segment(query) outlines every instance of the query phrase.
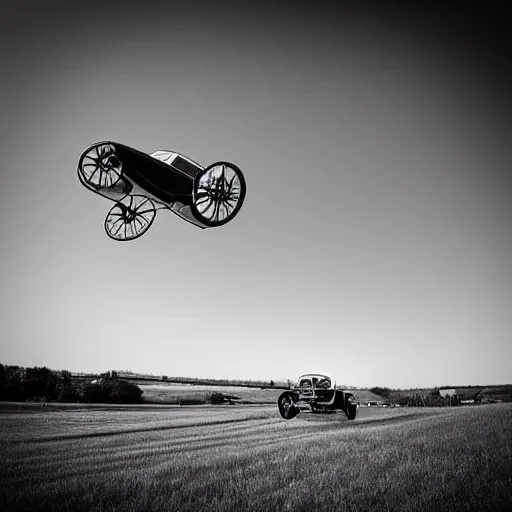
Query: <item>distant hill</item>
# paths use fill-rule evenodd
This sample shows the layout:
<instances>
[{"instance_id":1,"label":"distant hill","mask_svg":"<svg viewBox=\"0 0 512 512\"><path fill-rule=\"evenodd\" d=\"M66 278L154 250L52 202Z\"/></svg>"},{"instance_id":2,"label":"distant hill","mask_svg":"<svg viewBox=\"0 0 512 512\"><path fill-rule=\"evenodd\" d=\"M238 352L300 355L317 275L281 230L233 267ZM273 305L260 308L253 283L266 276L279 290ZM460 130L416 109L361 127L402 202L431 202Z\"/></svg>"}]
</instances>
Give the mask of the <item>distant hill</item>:
<instances>
[{"instance_id":1,"label":"distant hill","mask_svg":"<svg viewBox=\"0 0 512 512\"><path fill-rule=\"evenodd\" d=\"M407 405L444 405L444 397L439 397L439 389L456 389L457 403L461 400L473 400L478 403L483 399L495 400L505 402L512 402L512 383L503 385L478 386L469 386L445 385L437 387L427 388L393 389L372 387L377 393L364 389L341 385L337 388L353 393L361 404L371 401L388 401L394 404ZM235 387L252 389L248 397L242 396L242 399L262 401L273 399L275 393L265 394L260 394L258 390L279 390L288 389L290 383L279 380L272 381L254 380L239 380L178 377L169 377L162 375L141 374L127 370L120 370L106 373L115 373L117 378L128 381L136 385L146 385L164 383L180 385L190 385L194 387L196 392L200 386L209 386L226 388ZM14 396L12 390L21 386L21 381L26 378L31 371L44 370L51 372L58 381L70 380L82 382L100 378L105 375L87 373L50 370L46 368L35 369L0 364L0 400L5 400L7 396ZM160 392L155 394L159 395L164 393Z\"/></svg>"},{"instance_id":2,"label":"distant hill","mask_svg":"<svg viewBox=\"0 0 512 512\"><path fill-rule=\"evenodd\" d=\"M492 387L488 387L484 389L478 394L477 399L482 400L480 399L487 398L491 398L495 400L500 400L503 402L512 402L512 385L504 385L506 386Z\"/></svg>"}]
</instances>

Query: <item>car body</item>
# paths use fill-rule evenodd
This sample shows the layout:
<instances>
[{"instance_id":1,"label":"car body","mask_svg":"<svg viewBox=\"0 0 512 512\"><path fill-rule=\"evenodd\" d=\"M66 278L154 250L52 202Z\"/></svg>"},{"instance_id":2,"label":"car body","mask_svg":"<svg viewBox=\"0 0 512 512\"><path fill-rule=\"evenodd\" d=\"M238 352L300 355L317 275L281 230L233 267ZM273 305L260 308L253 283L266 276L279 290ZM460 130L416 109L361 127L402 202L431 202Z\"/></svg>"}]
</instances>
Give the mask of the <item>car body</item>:
<instances>
[{"instance_id":1,"label":"car body","mask_svg":"<svg viewBox=\"0 0 512 512\"><path fill-rule=\"evenodd\" d=\"M348 419L352 420L356 418L358 404L356 398L353 394L337 388L335 382L330 376L322 374L313 373L302 375L291 389L282 393L278 399L278 409L281 417L288 420L294 418L302 411L307 410L313 412L321 412L340 411L344 412Z\"/></svg>"},{"instance_id":2,"label":"car body","mask_svg":"<svg viewBox=\"0 0 512 512\"><path fill-rule=\"evenodd\" d=\"M158 209L168 209L183 219L201 228L217 227L227 223L237 215L244 201L246 190L246 182L241 170L234 164L227 162L217 162L205 168L192 160L175 152L160 150L149 155L117 142L106 141L93 144L82 153L78 165L78 174L80 182L88 189L115 202L105 221L105 230L110 237L116 240L132 240L144 234L152 224Z\"/></svg>"}]
</instances>

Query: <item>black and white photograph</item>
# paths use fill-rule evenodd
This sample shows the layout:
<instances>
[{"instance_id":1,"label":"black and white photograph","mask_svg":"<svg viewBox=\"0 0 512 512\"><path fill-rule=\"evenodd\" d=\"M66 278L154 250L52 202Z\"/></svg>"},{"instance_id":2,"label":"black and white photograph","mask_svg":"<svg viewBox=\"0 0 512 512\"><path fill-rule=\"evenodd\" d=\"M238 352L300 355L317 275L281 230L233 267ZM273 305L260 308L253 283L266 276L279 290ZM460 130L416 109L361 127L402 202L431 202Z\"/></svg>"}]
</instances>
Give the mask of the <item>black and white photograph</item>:
<instances>
[{"instance_id":1,"label":"black and white photograph","mask_svg":"<svg viewBox=\"0 0 512 512\"><path fill-rule=\"evenodd\" d=\"M232 1L2 0L0 4L0 505L2 511L195 512L411 512L507 512L512 509L512 86L509 14L505 4L489 2Z\"/></svg>"}]
</instances>

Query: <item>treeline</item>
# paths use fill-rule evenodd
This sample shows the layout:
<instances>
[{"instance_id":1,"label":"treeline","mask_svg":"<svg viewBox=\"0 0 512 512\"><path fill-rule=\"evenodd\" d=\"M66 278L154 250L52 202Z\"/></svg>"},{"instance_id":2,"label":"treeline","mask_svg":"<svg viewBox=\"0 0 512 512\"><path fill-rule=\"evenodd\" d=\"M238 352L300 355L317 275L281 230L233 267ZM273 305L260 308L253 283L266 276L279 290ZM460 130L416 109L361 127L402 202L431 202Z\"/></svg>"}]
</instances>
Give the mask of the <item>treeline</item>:
<instances>
[{"instance_id":1,"label":"treeline","mask_svg":"<svg viewBox=\"0 0 512 512\"><path fill-rule=\"evenodd\" d=\"M237 386L244 387L252 387L256 388L267 387L288 387L288 383L280 382L255 380L223 379L194 378L178 377L169 377L164 375L158 379L164 382L201 385L226 386L237 387Z\"/></svg>"},{"instance_id":2,"label":"treeline","mask_svg":"<svg viewBox=\"0 0 512 512\"><path fill-rule=\"evenodd\" d=\"M140 403L143 392L138 386L120 378L115 371L103 373L98 379L91 381L80 379L73 379L71 374L68 370L56 371L43 367L27 368L0 364L0 401L7 401L78 402L87 403Z\"/></svg>"},{"instance_id":3,"label":"treeline","mask_svg":"<svg viewBox=\"0 0 512 512\"><path fill-rule=\"evenodd\" d=\"M382 387L373 387L369 391L381 396L388 402L393 405L408 406L414 406L437 407L461 405L467 403L483 403L497 401L512 401L512 386L508 385L504 386L476 386L454 387L445 386L433 388L413 388L405 390ZM441 394L447 389L454 389L456 393L451 396Z\"/></svg>"},{"instance_id":4,"label":"treeline","mask_svg":"<svg viewBox=\"0 0 512 512\"><path fill-rule=\"evenodd\" d=\"M263 388L261 387L273 387L286 389L291 385L291 381L275 381L271 380L267 381L259 380L223 379L200 378L188 377L172 377L165 375L158 376L158 375L136 373L131 371L123 370L118 371L119 378L124 378L128 380L138 381L161 382L184 384L221 386ZM72 377L83 378L94 378L98 376L93 374L79 373L75 373Z\"/></svg>"}]
</instances>

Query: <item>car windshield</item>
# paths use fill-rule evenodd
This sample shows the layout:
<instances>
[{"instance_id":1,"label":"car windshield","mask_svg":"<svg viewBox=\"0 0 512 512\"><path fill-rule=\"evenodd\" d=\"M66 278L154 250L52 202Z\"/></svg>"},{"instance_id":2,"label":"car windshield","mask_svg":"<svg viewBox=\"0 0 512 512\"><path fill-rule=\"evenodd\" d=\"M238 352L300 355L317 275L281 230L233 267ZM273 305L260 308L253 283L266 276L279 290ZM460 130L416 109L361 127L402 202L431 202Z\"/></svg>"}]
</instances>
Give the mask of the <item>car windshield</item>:
<instances>
[{"instance_id":1,"label":"car windshield","mask_svg":"<svg viewBox=\"0 0 512 512\"><path fill-rule=\"evenodd\" d=\"M198 174L198 172L202 170L200 167L178 155L172 162L172 166L187 175L193 178Z\"/></svg>"},{"instance_id":2,"label":"car windshield","mask_svg":"<svg viewBox=\"0 0 512 512\"><path fill-rule=\"evenodd\" d=\"M320 376L313 377L305 377L299 379L298 387L303 388L310 388L314 385L315 388L324 389L329 389L331 385L331 381L328 377Z\"/></svg>"},{"instance_id":3,"label":"car windshield","mask_svg":"<svg viewBox=\"0 0 512 512\"><path fill-rule=\"evenodd\" d=\"M324 377L318 377L320 378L315 378L314 381L315 387L323 389L328 389L330 386L330 381L328 378Z\"/></svg>"}]
</instances>

